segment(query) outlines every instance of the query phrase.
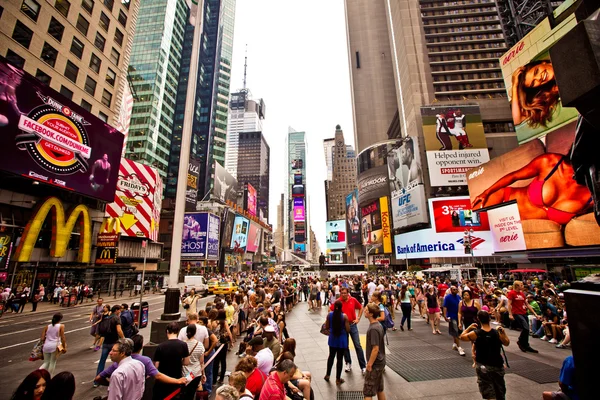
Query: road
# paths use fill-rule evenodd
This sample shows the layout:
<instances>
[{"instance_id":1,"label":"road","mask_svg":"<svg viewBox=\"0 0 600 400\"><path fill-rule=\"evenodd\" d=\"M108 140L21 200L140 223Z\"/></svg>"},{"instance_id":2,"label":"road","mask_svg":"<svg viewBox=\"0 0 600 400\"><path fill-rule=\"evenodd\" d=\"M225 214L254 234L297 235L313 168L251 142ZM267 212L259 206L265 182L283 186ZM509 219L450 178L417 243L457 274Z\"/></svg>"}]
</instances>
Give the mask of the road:
<instances>
[{"instance_id":1,"label":"road","mask_svg":"<svg viewBox=\"0 0 600 400\"><path fill-rule=\"evenodd\" d=\"M0 374L2 381L0 388L0 400L9 399L24 377L43 363L43 361L29 362L28 358L32 348L41 335L43 329L50 321L53 314L58 311L62 312L68 349L67 353L59 358L55 372L70 371L75 375L77 389L75 398L88 400L100 395L106 396L106 387L93 388L92 381L95 376L98 361L100 357L100 352L94 352L90 347L93 341L89 333L90 327L89 316L95 303L91 303L87 306L65 309L56 307L33 313L29 312L31 308L28 304L23 314L5 314L0 320ZM159 318L163 310L164 294L144 296L144 301L148 301L150 307L149 314L149 321ZM116 299L106 298L105 302L111 304L135 301L133 299L123 298ZM150 333L150 324L145 328L140 330L145 343L149 341ZM199 306L203 307L208 299L201 299Z\"/></svg>"}]
</instances>

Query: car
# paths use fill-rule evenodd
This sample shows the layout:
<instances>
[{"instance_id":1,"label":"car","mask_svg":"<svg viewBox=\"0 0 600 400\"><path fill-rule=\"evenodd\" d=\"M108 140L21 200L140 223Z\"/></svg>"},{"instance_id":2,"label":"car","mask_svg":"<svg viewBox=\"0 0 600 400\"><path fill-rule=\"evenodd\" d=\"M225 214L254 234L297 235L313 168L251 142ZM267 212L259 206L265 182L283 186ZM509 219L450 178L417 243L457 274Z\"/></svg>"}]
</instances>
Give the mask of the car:
<instances>
[{"instance_id":1,"label":"car","mask_svg":"<svg viewBox=\"0 0 600 400\"><path fill-rule=\"evenodd\" d=\"M207 286L208 293L213 293L213 291L215 287L218 283L218 279L214 278L213 278L208 281Z\"/></svg>"},{"instance_id":2,"label":"car","mask_svg":"<svg viewBox=\"0 0 600 400\"><path fill-rule=\"evenodd\" d=\"M184 276L184 285L187 286L188 290L194 289L196 293L206 295L207 291L207 286L204 277L195 275L197 276Z\"/></svg>"},{"instance_id":3,"label":"car","mask_svg":"<svg viewBox=\"0 0 600 400\"><path fill-rule=\"evenodd\" d=\"M231 294L235 293L238 289L238 288L235 283L231 282L218 282L218 283L213 289L213 293L216 294Z\"/></svg>"}]
</instances>

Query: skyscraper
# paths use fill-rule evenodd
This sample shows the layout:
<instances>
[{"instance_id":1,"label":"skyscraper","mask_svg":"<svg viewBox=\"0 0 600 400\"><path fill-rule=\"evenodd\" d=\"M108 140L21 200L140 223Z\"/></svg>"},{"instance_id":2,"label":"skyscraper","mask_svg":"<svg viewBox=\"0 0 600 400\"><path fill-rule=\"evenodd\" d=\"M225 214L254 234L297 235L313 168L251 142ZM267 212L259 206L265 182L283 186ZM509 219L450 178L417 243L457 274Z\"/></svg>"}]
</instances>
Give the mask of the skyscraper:
<instances>
[{"instance_id":1,"label":"skyscraper","mask_svg":"<svg viewBox=\"0 0 600 400\"><path fill-rule=\"evenodd\" d=\"M126 157L157 168L164 179L167 175L177 92L177 83L179 79L180 67L188 9L184 0L147 0L140 3L140 10L129 70L135 102L132 111L130 130L127 144Z\"/></svg>"},{"instance_id":2,"label":"skyscraper","mask_svg":"<svg viewBox=\"0 0 600 400\"><path fill-rule=\"evenodd\" d=\"M257 216L268 217L269 201L269 187L270 171L269 167L270 159L270 148L266 141L262 132L243 132L239 134L238 172L237 179L240 184L249 183L257 190Z\"/></svg>"},{"instance_id":3,"label":"skyscraper","mask_svg":"<svg viewBox=\"0 0 600 400\"><path fill-rule=\"evenodd\" d=\"M327 217L327 221L345 219L346 215L346 196L351 192L356 189L357 177L357 165L355 157L349 157L355 153L351 147L345 144L343 132L340 125L336 125L335 138L333 138L334 144L331 148L331 159L326 161L331 164L331 179L326 184L327 189L326 193ZM324 144L326 151L332 139L325 139Z\"/></svg>"},{"instance_id":4,"label":"skyscraper","mask_svg":"<svg viewBox=\"0 0 600 400\"><path fill-rule=\"evenodd\" d=\"M308 237L308 227L309 223L307 202L306 185L306 172L307 146L305 132L297 132L290 126L286 142L288 172L286 175L286 208L287 208L285 220L286 240L286 248L298 253L305 253L311 249L307 247Z\"/></svg>"},{"instance_id":5,"label":"skyscraper","mask_svg":"<svg viewBox=\"0 0 600 400\"><path fill-rule=\"evenodd\" d=\"M227 146L225 167L230 174L237 178L238 166L238 153L239 145L238 140L240 132L262 132L262 121L265 117L265 105L262 99L252 100L250 90L244 89L238 92L232 93L229 105L229 116L227 126Z\"/></svg>"}]
</instances>

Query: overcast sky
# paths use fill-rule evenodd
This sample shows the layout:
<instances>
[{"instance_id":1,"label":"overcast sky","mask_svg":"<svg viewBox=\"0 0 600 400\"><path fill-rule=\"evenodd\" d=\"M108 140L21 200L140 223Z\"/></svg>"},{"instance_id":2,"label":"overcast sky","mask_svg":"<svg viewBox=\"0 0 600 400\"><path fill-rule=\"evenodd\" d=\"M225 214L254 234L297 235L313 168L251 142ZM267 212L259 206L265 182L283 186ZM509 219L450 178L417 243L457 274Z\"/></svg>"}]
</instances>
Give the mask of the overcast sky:
<instances>
[{"instance_id":1,"label":"overcast sky","mask_svg":"<svg viewBox=\"0 0 600 400\"><path fill-rule=\"evenodd\" d=\"M333 137L336 125L340 124L344 132L346 143L354 146L354 142L344 8L344 0L237 0L231 92L242 89L245 47L248 53L247 86L255 99L263 98L266 105L266 115L263 132L271 149L270 172L270 199L269 222L275 225L280 194L285 191L285 141L289 125L298 131L305 131L308 143L307 158L307 191L310 203L310 222L322 250L325 249L325 229L326 213L324 187L326 170L322 139Z\"/></svg>"}]
</instances>

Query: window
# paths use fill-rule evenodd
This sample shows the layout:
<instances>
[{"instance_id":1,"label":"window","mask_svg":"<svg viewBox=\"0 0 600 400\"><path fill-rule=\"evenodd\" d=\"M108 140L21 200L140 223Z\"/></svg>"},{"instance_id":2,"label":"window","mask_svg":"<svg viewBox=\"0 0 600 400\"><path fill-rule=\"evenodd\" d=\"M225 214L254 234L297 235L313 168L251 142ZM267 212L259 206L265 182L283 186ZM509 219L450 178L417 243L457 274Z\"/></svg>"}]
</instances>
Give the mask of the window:
<instances>
[{"instance_id":1,"label":"window","mask_svg":"<svg viewBox=\"0 0 600 400\"><path fill-rule=\"evenodd\" d=\"M94 0L82 0L82 8L85 9L91 16L94 6Z\"/></svg>"},{"instance_id":2,"label":"window","mask_svg":"<svg viewBox=\"0 0 600 400\"><path fill-rule=\"evenodd\" d=\"M101 59L94 54L92 53L89 66L91 70L97 73L99 73L101 65Z\"/></svg>"},{"instance_id":3,"label":"window","mask_svg":"<svg viewBox=\"0 0 600 400\"><path fill-rule=\"evenodd\" d=\"M13 33L12 38L18 43L24 47L28 49L33 35L33 31L23 24L21 21L17 20Z\"/></svg>"},{"instance_id":4,"label":"window","mask_svg":"<svg viewBox=\"0 0 600 400\"><path fill-rule=\"evenodd\" d=\"M79 31L85 35L87 35L89 28L89 22L80 14L79 14L77 22L76 27Z\"/></svg>"},{"instance_id":5,"label":"window","mask_svg":"<svg viewBox=\"0 0 600 400\"><path fill-rule=\"evenodd\" d=\"M110 60L116 65L118 65L120 57L120 53L114 48L113 47L111 51Z\"/></svg>"},{"instance_id":6,"label":"window","mask_svg":"<svg viewBox=\"0 0 600 400\"><path fill-rule=\"evenodd\" d=\"M99 50L104 51L105 43L105 38L97 32L94 44Z\"/></svg>"},{"instance_id":7,"label":"window","mask_svg":"<svg viewBox=\"0 0 600 400\"><path fill-rule=\"evenodd\" d=\"M126 26L127 20L127 16L122 9L121 11L120 9L119 13L118 20L120 24L124 27Z\"/></svg>"},{"instance_id":8,"label":"window","mask_svg":"<svg viewBox=\"0 0 600 400\"><path fill-rule=\"evenodd\" d=\"M56 59L58 54L58 51L51 46L46 42L45 41L40 58L49 65L53 67L55 66Z\"/></svg>"},{"instance_id":9,"label":"window","mask_svg":"<svg viewBox=\"0 0 600 400\"><path fill-rule=\"evenodd\" d=\"M67 98L71 100L73 96L73 92L67 88L63 85L61 85L60 93Z\"/></svg>"},{"instance_id":10,"label":"window","mask_svg":"<svg viewBox=\"0 0 600 400\"><path fill-rule=\"evenodd\" d=\"M49 86L51 81L51 77L47 74L42 71L43 70L37 69L35 77L43 84Z\"/></svg>"},{"instance_id":11,"label":"window","mask_svg":"<svg viewBox=\"0 0 600 400\"><path fill-rule=\"evenodd\" d=\"M108 120L108 116L102 112L100 111L99 110L98 117L99 119L105 122L109 121Z\"/></svg>"},{"instance_id":12,"label":"window","mask_svg":"<svg viewBox=\"0 0 600 400\"><path fill-rule=\"evenodd\" d=\"M123 33L118 29L116 29L115 32L114 41L120 46L122 46L123 41L124 37Z\"/></svg>"},{"instance_id":13,"label":"window","mask_svg":"<svg viewBox=\"0 0 600 400\"><path fill-rule=\"evenodd\" d=\"M116 79L116 74L112 69L108 68L107 70L106 77L106 82L110 84L112 86L114 86Z\"/></svg>"},{"instance_id":14,"label":"window","mask_svg":"<svg viewBox=\"0 0 600 400\"><path fill-rule=\"evenodd\" d=\"M70 7L70 2L67 0L56 0L55 5L56 10L60 12L64 17L68 17L68 15Z\"/></svg>"},{"instance_id":15,"label":"window","mask_svg":"<svg viewBox=\"0 0 600 400\"><path fill-rule=\"evenodd\" d=\"M104 5L111 11L112 11L114 4L114 0L103 0Z\"/></svg>"},{"instance_id":16,"label":"window","mask_svg":"<svg viewBox=\"0 0 600 400\"><path fill-rule=\"evenodd\" d=\"M70 50L70 51L80 59L82 58L84 48L84 44L78 39L75 37L73 37L72 44Z\"/></svg>"},{"instance_id":17,"label":"window","mask_svg":"<svg viewBox=\"0 0 600 400\"><path fill-rule=\"evenodd\" d=\"M8 50L6 54L6 58L8 62L18 68L23 69L25 61L25 59L21 57L17 54L12 51L13 50Z\"/></svg>"},{"instance_id":18,"label":"window","mask_svg":"<svg viewBox=\"0 0 600 400\"><path fill-rule=\"evenodd\" d=\"M85 91L93 96L95 95L95 93L97 82L88 76L87 75L85 85L84 87Z\"/></svg>"},{"instance_id":19,"label":"window","mask_svg":"<svg viewBox=\"0 0 600 400\"><path fill-rule=\"evenodd\" d=\"M21 11L31 18L33 21L37 21L40 9L40 5L37 1L33 0L23 0L21 7Z\"/></svg>"},{"instance_id":20,"label":"window","mask_svg":"<svg viewBox=\"0 0 600 400\"><path fill-rule=\"evenodd\" d=\"M108 31L110 24L110 20L108 16L103 12L101 12L100 21L100 26L106 31Z\"/></svg>"},{"instance_id":21,"label":"window","mask_svg":"<svg viewBox=\"0 0 600 400\"><path fill-rule=\"evenodd\" d=\"M68 60L66 65L64 74L66 78L72 81L72 82L76 83L77 78L79 70L79 68L69 60Z\"/></svg>"},{"instance_id":22,"label":"window","mask_svg":"<svg viewBox=\"0 0 600 400\"><path fill-rule=\"evenodd\" d=\"M110 108L112 99L112 94L105 89L103 90L102 99L101 103Z\"/></svg>"},{"instance_id":23,"label":"window","mask_svg":"<svg viewBox=\"0 0 600 400\"><path fill-rule=\"evenodd\" d=\"M92 110L92 105L88 102L82 99L81 102L80 106L86 110L86 111L91 112Z\"/></svg>"},{"instance_id":24,"label":"window","mask_svg":"<svg viewBox=\"0 0 600 400\"><path fill-rule=\"evenodd\" d=\"M121 0L122 4L125 8L129 10L130 6L130 1L132 0Z\"/></svg>"},{"instance_id":25,"label":"window","mask_svg":"<svg viewBox=\"0 0 600 400\"><path fill-rule=\"evenodd\" d=\"M60 23L53 17L52 17L49 25L48 32L48 33L58 41L61 42L64 30L64 26Z\"/></svg>"}]
</instances>

